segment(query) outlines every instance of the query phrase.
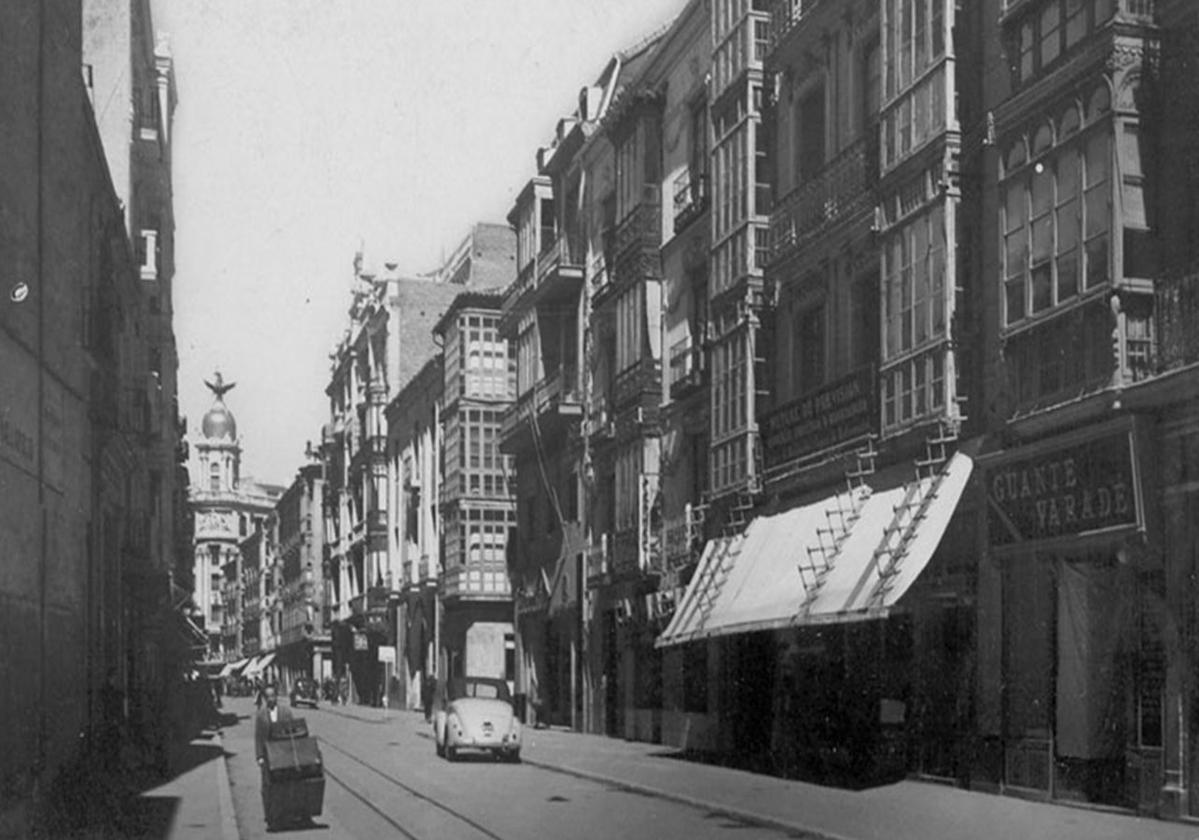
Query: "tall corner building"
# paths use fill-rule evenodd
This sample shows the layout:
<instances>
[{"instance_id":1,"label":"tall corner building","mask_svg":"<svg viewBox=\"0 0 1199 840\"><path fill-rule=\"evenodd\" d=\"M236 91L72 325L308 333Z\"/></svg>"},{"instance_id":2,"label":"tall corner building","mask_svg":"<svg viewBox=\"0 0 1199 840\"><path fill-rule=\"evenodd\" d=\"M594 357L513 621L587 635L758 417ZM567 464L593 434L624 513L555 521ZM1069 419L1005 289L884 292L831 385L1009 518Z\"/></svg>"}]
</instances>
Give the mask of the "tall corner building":
<instances>
[{"instance_id":1,"label":"tall corner building","mask_svg":"<svg viewBox=\"0 0 1199 840\"><path fill-rule=\"evenodd\" d=\"M192 441L197 469L196 478L190 489L190 504L194 519L193 588L192 599L197 621L209 637L208 661L232 661L240 658L242 651L226 649L223 633L225 622L225 565L239 561L241 542L256 531L272 513L282 493L282 488L258 483L241 475L241 447L235 418L225 402L225 395L236 383L226 383L218 371L212 381L204 382L214 394L213 405L201 420L199 434Z\"/></svg>"}]
</instances>

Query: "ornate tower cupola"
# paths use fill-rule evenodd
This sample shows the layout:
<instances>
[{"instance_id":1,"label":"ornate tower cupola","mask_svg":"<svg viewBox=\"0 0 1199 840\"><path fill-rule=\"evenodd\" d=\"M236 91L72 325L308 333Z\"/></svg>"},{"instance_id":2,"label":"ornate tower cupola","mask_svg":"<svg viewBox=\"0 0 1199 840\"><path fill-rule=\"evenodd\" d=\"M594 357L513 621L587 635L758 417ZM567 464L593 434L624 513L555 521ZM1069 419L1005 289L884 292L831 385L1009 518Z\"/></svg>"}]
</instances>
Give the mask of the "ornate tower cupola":
<instances>
[{"instance_id":1,"label":"ornate tower cupola","mask_svg":"<svg viewBox=\"0 0 1199 840\"><path fill-rule=\"evenodd\" d=\"M238 442L236 420L224 402L224 394L236 386L236 382L225 383L221 374L218 370L211 381L205 380L205 384L215 395L214 404L203 417L201 423L202 437L196 444L200 465L199 484L207 492L231 491L238 487L241 448Z\"/></svg>"}]
</instances>

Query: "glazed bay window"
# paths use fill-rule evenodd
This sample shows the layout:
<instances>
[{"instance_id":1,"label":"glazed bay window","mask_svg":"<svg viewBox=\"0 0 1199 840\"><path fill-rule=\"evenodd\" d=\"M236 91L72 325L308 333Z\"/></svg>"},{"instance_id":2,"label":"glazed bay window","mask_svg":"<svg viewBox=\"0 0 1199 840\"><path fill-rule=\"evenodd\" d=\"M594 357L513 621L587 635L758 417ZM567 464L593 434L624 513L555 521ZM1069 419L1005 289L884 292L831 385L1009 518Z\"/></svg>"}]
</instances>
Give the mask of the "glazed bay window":
<instances>
[{"instance_id":1,"label":"glazed bay window","mask_svg":"<svg viewBox=\"0 0 1199 840\"><path fill-rule=\"evenodd\" d=\"M946 0L884 0L883 40L883 69L884 101L889 103L883 117L883 168L893 166L925 142L940 133L948 124L953 98L950 91L951 78L944 60L946 56Z\"/></svg>"},{"instance_id":2,"label":"glazed bay window","mask_svg":"<svg viewBox=\"0 0 1199 840\"><path fill-rule=\"evenodd\" d=\"M1117 0L1046 0L1040 3L1027 3L1028 11L1009 29L1007 49L1012 61L1014 75L1019 83L1024 83L1053 66L1066 54L1093 32L1107 24L1117 10ZM1008 7L1013 6L1013 1L1009 0Z\"/></svg>"},{"instance_id":3,"label":"glazed bay window","mask_svg":"<svg viewBox=\"0 0 1199 840\"><path fill-rule=\"evenodd\" d=\"M463 317L459 334L462 357L465 361L463 373L465 393L477 397L502 399L507 397L515 383L511 382L514 374L509 365L507 343L498 336L498 320L496 316L471 315Z\"/></svg>"},{"instance_id":4,"label":"glazed bay window","mask_svg":"<svg viewBox=\"0 0 1199 840\"><path fill-rule=\"evenodd\" d=\"M1078 299L1079 294L1106 284L1110 276L1111 186L1112 151L1108 93L1105 84L1095 91L1084 113L1079 103L1068 103L1053 120L1039 124L1027 135L1009 141L1003 155L1002 209L1004 325L1012 326Z\"/></svg>"},{"instance_id":5,"label":"glazed bay window","mask_svg":"<svg viewBox=\"0 0 1199 840\"><path fill-rule=\"evenodd\" d=\"M888 234L883 246L883 369L880 373L880 382L884 428L901 426L941 411L946 404L945 346L948 301L946 283L946 204L938 203L908 220Z\"/></svg>"}]
</instances>

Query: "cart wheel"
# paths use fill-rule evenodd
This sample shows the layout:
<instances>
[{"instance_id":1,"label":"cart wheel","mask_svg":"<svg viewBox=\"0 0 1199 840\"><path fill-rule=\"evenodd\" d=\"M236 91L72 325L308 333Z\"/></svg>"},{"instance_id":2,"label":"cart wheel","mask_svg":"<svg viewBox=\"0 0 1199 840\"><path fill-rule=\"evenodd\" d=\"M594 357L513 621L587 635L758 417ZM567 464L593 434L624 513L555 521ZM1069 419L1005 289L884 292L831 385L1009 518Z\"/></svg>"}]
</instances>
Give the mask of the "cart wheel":
<instances>
[{"instance_id":1,"label":"cart wheel","mask_svg":"<svg viewBox=\"0 0 1199 840\"><path fill-rule=\"evenodd\" d=\"M435 752L438 757L445 757L445 749L443 745L435 741Z\"/></svg>"}]
</instances>

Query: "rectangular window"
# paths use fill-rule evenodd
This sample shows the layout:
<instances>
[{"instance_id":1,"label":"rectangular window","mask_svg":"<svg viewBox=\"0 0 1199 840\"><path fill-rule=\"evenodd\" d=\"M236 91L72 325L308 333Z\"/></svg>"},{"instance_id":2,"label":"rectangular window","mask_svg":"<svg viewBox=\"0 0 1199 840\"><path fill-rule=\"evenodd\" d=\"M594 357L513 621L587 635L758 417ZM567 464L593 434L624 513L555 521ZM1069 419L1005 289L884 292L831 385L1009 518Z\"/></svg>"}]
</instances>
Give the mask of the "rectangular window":
<instances>
[{"instance_id":1,"label":"rectangular window","mask_svg":"<svg viewBox=\"0 0 1199 840\"><path fill-rule=\"evenodd\" d=\"M798 355L797 364L798 380L795 390L796 395L809 392L821 386L825 379L826 336L824 306L817 306L802 312L798 319L798 328L797 341Z\"/></svg>"},{"instance_id":2,"label":"rectangular window","mask_svg":"<svg viewBox=\"0 0 1199 840\"><path fill-rule=\"evenodd\" d=\"M798 107L799 141L797 168L800 184L813 179L825 165L825 93L822 83L801 99Z\"/></svg>"}]
</instances>

